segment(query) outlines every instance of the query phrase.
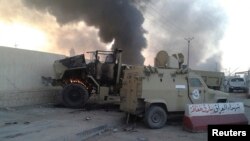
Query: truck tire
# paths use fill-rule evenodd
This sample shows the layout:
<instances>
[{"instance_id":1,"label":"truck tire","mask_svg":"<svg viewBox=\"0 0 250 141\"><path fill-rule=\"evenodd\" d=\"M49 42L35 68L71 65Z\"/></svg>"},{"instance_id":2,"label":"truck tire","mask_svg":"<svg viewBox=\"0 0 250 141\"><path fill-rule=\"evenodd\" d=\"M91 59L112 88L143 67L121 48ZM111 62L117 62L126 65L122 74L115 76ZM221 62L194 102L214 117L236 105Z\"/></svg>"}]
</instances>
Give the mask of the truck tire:
<instances>
[{"instance_id":1,"label":"truck tire","mask_svg":"<svg viewBox=\"0 0 250 141\"><path fill-rule=\"evenodd\" d=\"M165 126L167 120L167 116L166 112L162 107L158 106L151 106L147 111L145 115L144 120L147 126L152 129L157 129L161 128Z\"/></svg>"},{"instance_id":2,"label":"truck tire","mask_svg":"<svg viewBox=\"0 0 250 141\"><path fill-rule=\"evenodd\" d=\"M85 87L80 84L70 84L66 85L63 89L61 93L62 97L62 101L63 103L66 107L75 108L83 108L87 101L89 97L88 91L87 91Z\"/></svg>"}]
</instances>

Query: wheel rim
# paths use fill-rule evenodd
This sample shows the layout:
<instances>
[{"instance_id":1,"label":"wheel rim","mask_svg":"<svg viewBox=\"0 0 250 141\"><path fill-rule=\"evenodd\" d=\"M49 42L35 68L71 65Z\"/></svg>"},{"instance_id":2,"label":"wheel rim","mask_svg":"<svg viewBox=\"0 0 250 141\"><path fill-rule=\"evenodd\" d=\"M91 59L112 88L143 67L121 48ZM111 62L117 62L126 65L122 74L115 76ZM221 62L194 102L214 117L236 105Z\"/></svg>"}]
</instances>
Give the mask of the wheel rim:
<instances>
[{"instance_id":1,"label":"wheel rim","mask_svg":"<svg viewBox=\"0 0 250 141\"><path fill-rule=\"evenodd\" d=\"M81 94L80 91L76 90L72 90L70 93L69 98L71 101L76 102L81 98Z\"/></svg>"},{"instance_id":2,"label":"wheel rim","mask_svg":"<svg viewBox=\"0 0 250 141\"><path fill-rule=\"evenodd\" d=\"M162 115L159 113L158 112L154 113L151 117L151 119L153 123L157 123L161 122L162 119Z\"/></svg>"}]
</instances>

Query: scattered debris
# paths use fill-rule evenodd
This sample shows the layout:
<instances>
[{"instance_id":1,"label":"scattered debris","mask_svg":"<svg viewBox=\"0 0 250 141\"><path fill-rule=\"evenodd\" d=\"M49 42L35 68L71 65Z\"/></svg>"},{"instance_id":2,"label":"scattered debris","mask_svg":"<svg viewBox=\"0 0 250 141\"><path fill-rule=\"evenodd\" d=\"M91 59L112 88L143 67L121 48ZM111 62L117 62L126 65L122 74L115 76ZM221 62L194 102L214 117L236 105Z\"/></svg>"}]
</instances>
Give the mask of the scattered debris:
<instances>
[{"instance_id":1,"label":"scattered debris","mask_svg":"<svg viewBox=\"0 0 250 141\"><path fill-rule=\"evenodd\" d=\"M85 120L91 120L91 117L86 117Z\"/></svg>"},{"instance_id":2,"label":"scattered debris","mask_svg":"<svg viewBox=\"0 0 250 141\"><path fill-rule=\"evenodd\" d=\"M28 125L26 124L30 124L31 123L27 121L22 124Z\"/></svg>"},{"instance_id":3,"label":"scattered debris","mask_svg":"<svg viewBox=\"0 0 250 141\"><path fill-rule=\"evenodd\" d=\"M118 132L118 130L119 129L115 128L114 127L113 132Z\"/></svg>"},{"instance_id":4,"label":"scattered debris","mask_svg":"<svg viewBox=\"0 0 250 141\"><path fill-rule=\"evenodd\" d=\"M130 126L123 128L124 131L133 132L139 132L135 129L135 125L131 126Z\"/></svg>"},{"instance_id":5,"label":"scattered debris","mask_svg":"<svg viewBox=\"0 0 250 141\"><path fill-rule=\"evenodd\" d=\"M6 122L5 125L13 125L19 123L17 122Z\"/></svg>"}]
</instances>

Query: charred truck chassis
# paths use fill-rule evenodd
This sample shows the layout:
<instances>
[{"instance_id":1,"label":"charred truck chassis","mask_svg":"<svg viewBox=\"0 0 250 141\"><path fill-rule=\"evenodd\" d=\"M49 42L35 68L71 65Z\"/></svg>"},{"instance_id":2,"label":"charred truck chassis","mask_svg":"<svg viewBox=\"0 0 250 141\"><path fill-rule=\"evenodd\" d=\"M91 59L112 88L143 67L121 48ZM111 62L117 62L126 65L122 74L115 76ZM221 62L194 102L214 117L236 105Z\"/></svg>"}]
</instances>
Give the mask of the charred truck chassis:
<instances>
[{"instance_id":1,"label":"charred truck chassis","mask_svg":"<svg viewBox=\"0 0 250 141\"><path fill-rule=\"evenodd\" d=\"M116 102L119 96L118 94L121 85L120 78L122 76L121 71L124 67L121 66L121 50L117 49L113 51L104 51L96 50L98 51L89 52L92 56L90 63L86 63L84 54L79 55L55 61L54 63L55 79L53 79L52 84L53 86L59 85L63 87L60 96L61 101L66 107L75 108L82 108L86 103L90 97L93 97L93 100L99 103ZM104 60L100 62L100 56L102 56Z\"/></svg>"}]
</instances>

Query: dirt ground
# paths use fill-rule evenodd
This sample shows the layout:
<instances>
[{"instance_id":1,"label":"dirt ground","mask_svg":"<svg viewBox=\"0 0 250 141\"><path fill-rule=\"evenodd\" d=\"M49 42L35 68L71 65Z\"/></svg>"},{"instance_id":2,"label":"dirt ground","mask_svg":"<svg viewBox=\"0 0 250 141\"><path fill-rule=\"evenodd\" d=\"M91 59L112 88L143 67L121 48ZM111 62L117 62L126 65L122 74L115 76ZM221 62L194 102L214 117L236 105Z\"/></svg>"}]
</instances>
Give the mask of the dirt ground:
<instances>
[{"instance_id":1,"label":"dirt ground","mask_svg":"<svg viewBox=\"0 0 250 141\"><path fill-rule=\"evenodd\" d=\"M41 141L77 141L83 140L98 133L103 131L115 127L121 124L124 116L124 113L112 109L112 111L106 109L96 108L94 110L70 109L59 107L55 107L52 105L36 105L38 106L1 109L0 112L0 140L3 141Z\"/></svg>"},{"instance_id":2,"label":"dirt ground","mask_svg":"<svg viewBox=\"0 0 250 141\"><path fill-rule=\"evenodd\" d=\"M155 130L149 129L143 124L143 121L137 121L136 123L128 125L123 125L123 126L112 131L106 132L105 134L99 135L93 137L88 139L87 141L108 141L112 140L123 141L156 141L154 140L160 141L164 141L168 140L175 141L206 141L208 136L206 132L204 133L193 133L183 130L182 125L182 120L181 116L177 116L177 117L174 116L169 119L168 123L164 128ZM250 101L250 99L246 99L246 94L244 93L232 93L231 92L229 101L232 102L242 102L246 100ZM245 106L245 114L248 119L249 123L250 121L250 106Z\"/></svg>"},{"instance_id":3,"label":"dirt ground","mask_svg":"<svg viewBox=\"0 0 250 141\"><path fill-rule=\"evenodd\" d=\"M142 121L141 122L137 122L137 124L135 125L124 126L115 130L107 132L105 134L92 137L93 138L88 139L88 141L108 141L112 140L123 141L167 141L165 140L177 141L181 140L186 141L203 141L207 139L207 133L191 133L183 130L181 120L177 119L179 120L169 122L164 128L160 129L149 129L144 125Z\"/></svg>"},{"instance_id":4,"label":"dirt ground","mask_svg":"<svg viewBox=\"0 0 250 141\"><path fill-rule=\"evenodd\" d=\"M32 140L40 141L80 141L84 140L93 141L108 141L112 140L127 141L156 141L154 140L163 141L168 140L177 141L181 140L188 141L203 141L207 140L207 133L191 133L183 130L182 125L182 115L171 116L168 123L164 128L155 130L149 129L143 124L142 120L131 121L128 125L124 123L126 122L125 114L121 112L116 108L107 106L103 107L97 106L90 107L86 109L70 109L51 105L50 103L45 105L27 106L28 107L8 108L0 109L0 141L34 141ZM235 93L236 94L231 94L230 101L242 101L246 100L245 94ZM246 105L245 108L247 118L250 122L250 107Z\"/></svg>"},{"instance_id":5,"label":"dirt ground","mask_svg":"<svg viewBox=\"0 0 250 141\"><path fill-rule=\"evenodd\" d=\"M206 132L204 133L193 133L183 130L182 125L182 120L180 116L178 116L176 120L176 117L172 117L168 123L164 128L155 130L149 129L144 125L142 121L136 122L136 124L129 125L128 127L124 126L118 129L113 131L107 132L105 134L92 137L92 138L88 139L88 141L108 141L112 140L123 141L164 141L168 140L175 141L206 141L208 136ZM246 94L242 93L231 93L231 95L229 101L232 102L243 102L244 100L248 100L250 103L250 99L247 99L246 98ZM245 114L248 119L249 122L250 120L250 106L246 104L245 109Z\"/></svg>"}]
</instances>

